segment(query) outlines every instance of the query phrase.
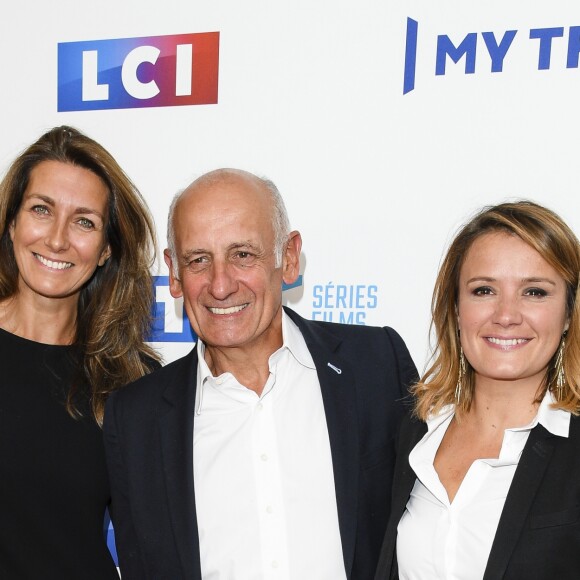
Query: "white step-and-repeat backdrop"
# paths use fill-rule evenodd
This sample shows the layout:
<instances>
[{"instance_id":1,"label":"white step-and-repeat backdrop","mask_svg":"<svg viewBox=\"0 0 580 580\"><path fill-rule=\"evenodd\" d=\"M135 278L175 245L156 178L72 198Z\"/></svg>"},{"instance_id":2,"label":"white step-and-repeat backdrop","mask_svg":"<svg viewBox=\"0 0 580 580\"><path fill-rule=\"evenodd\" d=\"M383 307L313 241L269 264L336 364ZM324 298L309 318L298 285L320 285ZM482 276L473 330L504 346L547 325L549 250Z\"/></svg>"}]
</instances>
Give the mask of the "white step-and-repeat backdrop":
<instances>
[{"instance_id":1,"label":"white step-and-repeat backdrop","mask_svg":"<svg viewBox=\"0 0 580 580\"><path fill-rule=\"evenodd\" d=\"M287 202L292 224L304 234L301 285L285 292L285 302L309 318L361 324L392 325L404 336L420 368L427 359L430 292L442 253L457 226L480 206L522 196L550 206L580 232L578 184L580 137L580 4L574 1L466 3L460 0L391 2L383 0L287 1L237 0L144 2L103 0L91 5L69 0L13 6L2 23L3 75L0 168L4 170L17 153L51 126L70 123L104 144L115 156L144 194L155 215L161 248L165 247L165 226L167 207L174 193L203 172L224 166L244 168L275 180ZM159 318L153 338L169 361L189 349L191 336L182 319L182 308L169 297L164 263L155 271Z\"/></svg>"},{"instance_id":2,"label":"white step-and-repeat backdrop","mask_svg":"<svg viewBox=\"0 0 580 580\"><path fill-rule=\"evenodd\" d=\"M285 302L308 318L357 324L392 325L404 337L419 368L427 361L430 296L440 258L455 229L479 207L508 199L529 198L555 209L579 233L580 69L580 3L575 0L466 2L462 0L312 0L112 1L57 0L53 2L13 3L0 24L2 56L0 167L3 172L17 153L53 125L74 125L109 148L143 193L155 216L161 248L165 247L165 218L172 195L202 173L218 167L239 167L273 179L285 197L293 226L303 233L302 276L298 285L284 292ZM169 361L191 349L191 334L182 317L182 305L169 298L166 266L161 262L155 273L158 321L152 339Z\"/></svg>"}]
</instances>

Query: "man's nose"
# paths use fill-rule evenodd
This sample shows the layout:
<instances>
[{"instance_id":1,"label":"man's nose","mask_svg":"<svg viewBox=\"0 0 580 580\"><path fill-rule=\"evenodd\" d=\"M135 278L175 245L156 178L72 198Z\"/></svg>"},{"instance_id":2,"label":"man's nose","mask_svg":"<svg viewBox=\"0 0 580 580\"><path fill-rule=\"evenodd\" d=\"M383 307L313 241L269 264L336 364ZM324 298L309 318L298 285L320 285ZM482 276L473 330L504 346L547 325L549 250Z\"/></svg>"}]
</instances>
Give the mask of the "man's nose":
<instances>
[{"instance_id":1,"label":"man's nose","mask_svg":"<svg viewBox=\"0 0 580 580\"><path fill-rule=\"evenodd\" d=\"M211 277L209 290L212 296L219 300L223 300L232 294L236 292L239 286L235 276L235 270L233 265L222 262L214 262L211 267Z\"/></svg>"}]
</instances>

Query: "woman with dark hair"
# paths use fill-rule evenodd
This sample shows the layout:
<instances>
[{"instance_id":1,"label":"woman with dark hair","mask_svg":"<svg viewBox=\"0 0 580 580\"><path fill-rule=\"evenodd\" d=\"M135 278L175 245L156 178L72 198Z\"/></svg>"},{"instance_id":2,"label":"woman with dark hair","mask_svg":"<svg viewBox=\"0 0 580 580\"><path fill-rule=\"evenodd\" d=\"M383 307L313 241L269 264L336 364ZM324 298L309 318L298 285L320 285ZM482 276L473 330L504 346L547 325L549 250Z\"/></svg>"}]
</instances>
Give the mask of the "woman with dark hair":
<instances>
[{"instance_id":1,"label":"woman with dark hair","mask_svg":"<svg viewBox=\"0 0 580 580\"><path fill-rule=\"evenodd\" d=\"M0 522L0 578L20 580L46 578L78 580L119 578L105 541L104 514L110 499L101 430L104 406L108 393L158 367L158 356L144 341L150 322L152 286L149 270L156 254L153 221L141 196L110 154L100 145L71 127L57 127L46 133L15 160L0 185Z\"/></svg>"},{"instance_id":2,"label":"woman with dark hair","mask_svg":"<svg viewBox=\"0 0 580 580\"><path fill-rule=\"evenodd\" d=\"M414 413L404 422L400 436L392 500L392 510L377 572L376 579L457 579L570 580L579 578L578 552L580 548L580 248L577 237L555 213L535 203L523 201L485 208L460 230L445 256L436 281L432 303L432 324L436 340L433 363L414 389Z\"/></svg>"}]
</instances>

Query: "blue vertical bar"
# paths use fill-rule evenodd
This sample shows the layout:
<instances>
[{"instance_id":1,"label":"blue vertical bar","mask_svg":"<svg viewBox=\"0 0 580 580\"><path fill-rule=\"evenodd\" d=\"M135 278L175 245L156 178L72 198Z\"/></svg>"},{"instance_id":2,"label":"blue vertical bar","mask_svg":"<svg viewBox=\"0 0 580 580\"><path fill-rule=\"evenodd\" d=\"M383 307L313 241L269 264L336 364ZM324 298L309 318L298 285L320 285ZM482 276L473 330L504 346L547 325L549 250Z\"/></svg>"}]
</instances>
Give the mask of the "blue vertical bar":
<instances>
[{"instance_id":1,"label":"blue vertical bar","mask_svg":"<svg viewBox=\"0 0 580 580\"><path fill-rule=\"evenodd\" d=\"M403 95L415 89L416 60L417 52L418 22L410 18L407 18L407 27L406 42L405 57L404 78Z\"/></svg>"}]
</instances>

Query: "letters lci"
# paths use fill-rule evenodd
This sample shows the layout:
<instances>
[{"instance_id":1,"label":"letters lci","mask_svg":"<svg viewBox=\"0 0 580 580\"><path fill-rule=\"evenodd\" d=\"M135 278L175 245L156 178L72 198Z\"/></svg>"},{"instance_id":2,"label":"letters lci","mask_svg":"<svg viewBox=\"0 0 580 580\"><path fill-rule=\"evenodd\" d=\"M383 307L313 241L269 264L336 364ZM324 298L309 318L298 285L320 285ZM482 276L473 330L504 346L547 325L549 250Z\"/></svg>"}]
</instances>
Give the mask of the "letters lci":
<instances>
[{"instance_id":1,"label":"letters lci","mask_svg":"<svg viewBox=\"0 0 580 580\"><path fill-rule=\"evenodd\" d=\"M216 104L218 99L219 47L219 32L209 32L178 35L59 43L58 48L58 111L70 111L171 106L205 104Z\"/></svg>"}]
</instances>

